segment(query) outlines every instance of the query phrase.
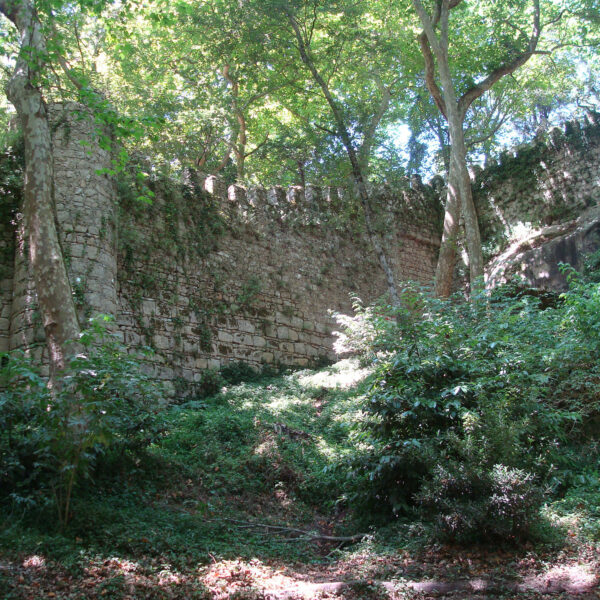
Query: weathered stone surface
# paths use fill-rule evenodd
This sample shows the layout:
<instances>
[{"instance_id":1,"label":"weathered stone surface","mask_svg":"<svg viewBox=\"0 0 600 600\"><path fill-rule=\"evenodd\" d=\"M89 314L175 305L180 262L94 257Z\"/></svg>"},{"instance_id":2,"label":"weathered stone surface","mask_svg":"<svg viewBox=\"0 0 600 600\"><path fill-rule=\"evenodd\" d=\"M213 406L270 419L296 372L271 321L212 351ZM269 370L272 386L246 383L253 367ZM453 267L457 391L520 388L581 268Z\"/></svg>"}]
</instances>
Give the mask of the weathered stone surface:
<instances>
[{"instance_id":1,"label":"weathered stone surface","mask_svg":"<svg viewBox=\"0 0 600 600\"><path fill-rule=\"evenodd\" d=\"M576 220L560 225L549 226L541 229L524 240L514 243L488 266L487 282L491 286L521 278L525 285L544 290L563 291L567 288L567 278L560 268L560 264L567 264L578 270L583 269L585 256L600 249L600 207L594 207L586 211Z\"/></svg>"},{"instance_id":2,"label":"weathered stone surface","mask_svg":"<svg viewBox=\"0 0 600 600\"><path fill-rule=\"evenodd\" d=\"M201 371L234 360L244 360L255 365L280 363L304 366L321 356L332 356L332 330L336 327L328 311L351 311L350 292L358 293L366 302L385 292L385 281L365 237L328 222L338 209L346 192L336 187L323 191L316 187L286 189L278 187L269 190L231 186L228 191L220 178L188 173L186 180L191 189L206 189L226 223L226 231L198 255L189 248L169 247L159 243L170 231L181 240L193 229L179 214L171 212L171 221L160 220L160 207L167 201L159 194L131 229L117 231L114 182L95 171L111 165L107 153L94 145L90 121L75 119L68 134L64 123L56 128L55 159L58 221L74 294L78 300L82 320L95 313L108 312L116 315L115 331L128 346L153 345L156 351L145 367L151 375L168 380L178 377L196 381ZM409 276L427 283L433 276L436 258L439 214L428 197L416 196L403 208L393 199L393 211L380 215L385 245L398 278ZM35 296L24 253L8 264L6 279L0 278L0 349L24 347L43 338L36 316ZM136 253L136 242L147 241L145 253ZM12 230L5 234L0 231L0 243L14 234ZM57 114L69 121L68 111L61 109ZM120 242L125 238L130 239L131 251ZM92 143L86 147L79 143L83 138ZM240 203L242 211L231 210ZM198 203L208 200L200 194Z\"/></svg>"},{"instance_id":3,"label":"weathered stone surface","mask_svg":"<svg viewBox=\"0 0 600 600\"><path fill-rule=\"evenodd\" d=\"M545 140L538 139L501 154L500 162L494 161L487 164L485 169L474 174L473 189L484 240L490 245L495 243L500 251L518 237L523 237L525 231L560 223L577 218L586 208L597 205L600 199L600 174L598 167L600 160L600 124L589 122L583 127L566 123L564 131L554 129L548 133Z\"/></svg>"}]
</instances>

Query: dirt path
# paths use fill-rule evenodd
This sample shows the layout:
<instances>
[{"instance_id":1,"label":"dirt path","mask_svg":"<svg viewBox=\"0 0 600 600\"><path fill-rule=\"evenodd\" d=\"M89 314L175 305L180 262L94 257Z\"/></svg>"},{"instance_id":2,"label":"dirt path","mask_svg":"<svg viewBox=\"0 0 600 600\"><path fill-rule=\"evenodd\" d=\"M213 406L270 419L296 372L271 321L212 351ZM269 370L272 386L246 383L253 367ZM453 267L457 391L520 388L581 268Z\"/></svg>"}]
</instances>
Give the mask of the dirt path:
<instances>
[{"instance_id":1,"label":"dirt path","mask_svg":"<svg viewBox=\"0 0 600 600\"><path fill-rule=\"evenodd\" d=\"M164 557L156 558L142 557L136 560L116 557L83 557L79 564L68 568L37 555L0 560L0 599L5 600L74 599L165 600L181 599L216 600L310 600L320 598L339 598L351 600L404 600L438 598L457 600L493 598L530 600L578 598L582 600L600 599L600 546L588 545L547 554L531 550L512 553L477 550L465 551L449 548L412 555L404 551L383 556L367 550L321 565L286 564L272 561L213 560L209 565L191 565L177 569Z\"/></svg>"}]
</instances>

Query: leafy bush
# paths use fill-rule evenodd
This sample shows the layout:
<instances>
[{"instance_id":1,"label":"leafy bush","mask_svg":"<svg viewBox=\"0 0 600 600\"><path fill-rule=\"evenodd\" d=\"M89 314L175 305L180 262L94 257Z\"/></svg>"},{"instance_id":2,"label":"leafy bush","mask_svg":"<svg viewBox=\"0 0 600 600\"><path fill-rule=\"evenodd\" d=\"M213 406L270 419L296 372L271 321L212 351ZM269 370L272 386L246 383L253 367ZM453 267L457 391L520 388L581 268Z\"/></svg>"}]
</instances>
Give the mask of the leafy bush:
<instances>
[{"instance_id":1,"label":"leafy bush","mask_svg":"<svg viewBox=\"0 0 600 600\"><path fill-rule=\"evenodd\" d=\"M376 366L364 408L368 417L365 434L371 450L356 466L370 479L370 490L360 493L363 500L398 513L420 513L434 520L439 537L465 539L474 536L523 538L542 501L540 486L551 484L555 490L564 485L572 465L565 450L599 411L600 382L596 365L600 356L600 290L598 284L571 275L571 288L556 307L543 310L538 299L508 287L477 296L466 302L458 296L446 301L433 298L427 291L409 284L402 292L402 308L396 309L383 305L358 309L345 340ZM596 400L583 408L577 392L583 386Z\"/></svg>"},{"instance_id":2,"label":"leafy bush","mask_svg":"<svg viewBox=\"0 0 600 600\"><path fill-rule=\"evenodd\" d=\"M162 402L160 390L152 380L144 374L139 360L128 354L97 320L78 339L84 351L73 357L67 370L56 379L54 390L50 390L37 365L21 352L3 355L0 373L0 439L0 489L14 500L30 504L46 503L50 497L54 500L62 526L68 522L72 492L80 479L90 476L97 457L108 448L139 448L152 442L160 432L159 414Z\"/></svg>"},{"instance_id":3,"label":"leafy bush","mask_svg":"<svg viewBox=\"0 0 600 600\"><path fill-rule=\"evenodd\" d=\"M256 381L261 376L260 372L255 369L250 365L242 361L233 361L228 363L227 363L220 368L220 373L225 382L232 385L236 385L242 382L247 382Z\"/></svg>"},{"instance_id":4,"label":"leafy bush","mask_svg":"<svg viewBox=\"0 0 600 600\"><path fill-rule=\"evenodd\" d=\"M451 463L447 466L436 465L431 478L425 481L415 499L432 517L437 538L466 542L482 538L489 539L519 540L527 536L530 526L536 519L542 500L542 491L535 483L533 475L522 470L495 464L491 469L478 468L466 463Z\"/></svg>"}]
</instances>

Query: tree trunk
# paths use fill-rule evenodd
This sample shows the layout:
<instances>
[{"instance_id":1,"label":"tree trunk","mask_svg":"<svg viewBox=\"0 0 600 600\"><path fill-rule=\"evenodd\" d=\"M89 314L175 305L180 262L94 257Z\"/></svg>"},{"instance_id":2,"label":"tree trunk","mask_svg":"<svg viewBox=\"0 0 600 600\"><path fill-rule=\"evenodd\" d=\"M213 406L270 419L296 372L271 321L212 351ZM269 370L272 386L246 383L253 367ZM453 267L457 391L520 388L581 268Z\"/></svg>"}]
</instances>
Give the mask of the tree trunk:
<instances>
[{"instance_id":1,"label":"tree trunk","mask_svg":"<svg viewBox=\"0 0 600 600\"><path fill-rule=\"evenodd\" d=\"M442 298L448 298L452 292L452 287L454 271L456 262L457 244L459 229L459 197L458 187L451 162L448 166L448 181L442 240L436 269L435 282L435 295Z\"/></svg>"},{"instance_id":2,"label":"tree trunk","mask_svg":"<svg viewBox=\"0 0 600 600\"><path fill-rule=\"evenodd\" d=\"M245 118L242 112L238 110L237 114L237 118L239 126L239 131L235 154L236 154L236 170L238 183L242 184L245 177L245 170L246 148L247 143L246 122Z\"/></svg>"},{"instance_id":3,"label":"tree trunk","mask_svg":"<svg viewBox=\"0 0 600 600\"><path fill-rule=\"evenodd\" d=\"M484 268L480 234L478 220L473 198L470 178L467 165L463 126L458 114L458 110L454 113L456 105L448 110L451 145L451 167L454 171L462 213L464 221L467 252L469 259L469 269L471 289L474 290L479 280L483 275Z\"/></svg>"},{"instance_id":4,"label":"tree trunk","mask_svg":"<svg viewBox=\"0 0 600 600\"><path fill-rule=\"evenodd\" d=\"M46 53L45 42L32 3L22 1L11 5L9 11L5 3L0 3L0 9L16 26L20 33L21 49L13 75L7 85L7 96L19 115L24 135L25 153L24 215L29 252L36 292L49 351L51 376L65 368L68 342L77 338L80 331L70 285L56 228L52 194L53 174L51 137L46 106L37 85Z\"/></svg>"},{"instance_id":5,"label":"tree trunk","mask_svg":"<svg viewBox=\"0 0 600 600\"><path fill-rule=\"evenodd\" d=\"M463 123L459 109L449 67L447 53L436 52L438 60L438 69L443 93L450 138L450 169L454 174L460 200L460 206L464 221L467 252L469 259L469 270L471 287L472 291L483 274L483 260L478 220L473 200L471 184L467 165Z\"/></svg>"},{"instance_id":6,"label":"tree trunk","mask_svg":"<svg viewBox=\"0 0 600 600\"><path fill-rule=\"evenodd\" d=\"M478 220L474 205L466 158L466 148L463 127L463 123L466 110L459 106L449 66L448 49L448 22L449 10L460 4L461 0L440 0L433 18L429 17L420 0L412 0L424 28L424 36L419 37L426 64L426 73L428 77L428 87L436 104L448 122L450 142L450 169L453 173L460 200L460 206L464 221L467 252L469 259L469 268L471 288L473 291L483 274L483 260ZM433 58L425 39L429 42L436 60L441 86L441 94L434 79ZM439 22L441 31L439 39L434 31ZM460 102L465 102L464 95ZM444 277L451 277L448 272Z\"/></svg>"}]
</instances>

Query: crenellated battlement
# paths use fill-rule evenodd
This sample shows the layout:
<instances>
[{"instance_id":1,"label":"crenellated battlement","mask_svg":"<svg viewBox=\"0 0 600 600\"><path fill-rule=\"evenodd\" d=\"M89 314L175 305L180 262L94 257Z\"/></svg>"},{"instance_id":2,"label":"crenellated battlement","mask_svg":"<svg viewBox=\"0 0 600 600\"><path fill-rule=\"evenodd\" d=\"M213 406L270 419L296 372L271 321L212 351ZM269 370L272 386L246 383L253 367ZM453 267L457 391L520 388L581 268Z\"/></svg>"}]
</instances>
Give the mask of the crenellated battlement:
<instances>
[{"instance_id":1,"label":"crenellated battlement","mask_svg":"<svg viewBox=\"0 0 600 600\"><path fill-rule=\"evenodd\" d=\"M370 301L387 291L384 277L364 231L362 210L352 187L312 185L268 188L225 184L220 177L188 171L180 182L150 177L147 184L155 195L151 204L138 201L138 191L107 175L112 157L96 143L95 125L77 105L52 106L56 214L60 238L80 320L102 312L115 315L114 331L128 347L151 346L156 352L147 365L156 376L179 386L178 392L201 377L202 370L232 361L243 361L254 365L279 364L303 366L332 356L332 311L351 311L350 293ZM486 244L501 247L524 225L537 227L570 219L600 199L600 124L591 120L583 126L571 124L513 152L503 154L499 161L473 173L473 184ZM425 185L416 176L396 187L370 187L375 227L389 257L396 279L432 283L441 235L443 181L438 176ZM0 351L26 347L43 363L45 347L22 231L22 220L17 213L0 233L3 261L0 284Z\"/></svg>"}]
</instances>

